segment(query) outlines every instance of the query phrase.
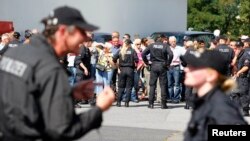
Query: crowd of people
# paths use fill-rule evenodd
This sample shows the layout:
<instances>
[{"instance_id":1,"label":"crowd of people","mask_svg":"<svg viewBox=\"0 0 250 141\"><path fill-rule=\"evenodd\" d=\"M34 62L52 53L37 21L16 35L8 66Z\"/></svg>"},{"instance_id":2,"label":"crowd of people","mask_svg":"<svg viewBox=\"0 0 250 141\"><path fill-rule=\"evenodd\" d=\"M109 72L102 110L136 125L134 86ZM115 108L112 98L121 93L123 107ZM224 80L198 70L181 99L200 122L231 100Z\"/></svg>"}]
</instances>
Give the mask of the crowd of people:
<instances>
[{"instance_id":1,"label":"crowd of people","mask_svg":"<svg viewBox=\"0 0 250 141\"><path fill-rule=\"evenodd\" d=\"M60 61L64 66L66 68L69 75L69 82L71 86L83 80L94 80L96 85L95 84L94 96L89 100L75 100L75 107L81 107L81 104L88 104L95 105L95 99L105 86L110 86L116 92L117 106L121 107L121 101L125 101L125 106L128 107L130 101L137 103L142 100L149 100L149 107L153 108L153 101L157 101L163 105L162 107L167 107L165 103L178 103L181 101L186 101L185 109L189 109L191 106L192 95L197 91L189 87L184 84L184 69L186 64L182 57L189 49L198 50L202 49L211 50L219 50L227 60L228 68L224 75L235 79L238 85L238 88L230 92L231 98L240 105L242 106L245 116L249 115L249 81L250 77L248 59L250 48L249 49L250 40L248 36L243 36L238 40L231 40L225 36L218 36L209 43L210 47L206 47L205 41L201 39L200 40L184 37L184 42L182 46L176 44L177 40L174 36L167 37L163 35L160 35L154 39L148 38L139 38L138 36L132 41L130 34L124 34L121 40L119 32L115 31L111 33L112 39L104 43L100 43L93 40L94 33L90 32L87 32L87 40L79 45L80 54L70 53L60 59ZM38 30L25 30L25 40L20 41L20 32L4 33L1 38L0 51L3 52L9 47L16 47L22 44L29 44L30 40L30 37L38 33ZM151 50L152 46L161 46L161 45L171 49L164 55L160 53L156 54L157 50ZM158 73L154 74L155 68L159 68L159 66L154 66L160 62L163 63L164 69L164 74Z\"/></svg>"},{"instance_id":2,"label":"crowd of people","mask_svg":"<svg viewBox=\"0 0 250 141\"><path fill-rule=\"evenodd\" d=\"M184 84L184 77L185 79L184 69L186 65L183 57L188 50L218 50L227 60L227 69L224 75L235 79L239 87L229 92L232 99L240 105L241 105L245 115L249 116L249 66L248 62L249 56L249 48L250 40L247 36L236 41L228 39L226 36L218 36L209 43L211 47L206 47L204 40L194 40L185 36L183 46L181 46L176 44L176 37L173 36L167 37L163 35L159 35L156 39L146 38L136 38L132 41L130 34L124 34L121 41L119 32L116 31L112 33L112 39L103 44L92 40L94 35L93 33L89 33L89 41L79 46L82 50L80 56L75 55L75 59L71 59L73 54L69 54L64 60L68 60L68 69L71 73L70 82L72 85L76 82L82 80L93 79L96 83L102 85L96 85L95 90L95 98L104 86L111 86L116 93L117 106L121 107L121 101L125 101L125 106L129 107L129 101L138 102L141 100L149 100L149 106L147 107L153 108L153 101L156 101L162 104L162 107L167 107L165 103L178 103L185 99L186 103L185 109L189 109L191 106L190 102L193 94L197 90ZM94 98L89 101L81 101L80 104L85 104L87 103L94 104ZM159 48L168 48L168 50L154 50L153 48L161 49ZM159 66L160 62L164 70L161 70ZM72 67L77 70L72 72ZM79 74L82 78L78 78ZM154 69L159 69L158 71Z\"/></svg>"}]
</instances>

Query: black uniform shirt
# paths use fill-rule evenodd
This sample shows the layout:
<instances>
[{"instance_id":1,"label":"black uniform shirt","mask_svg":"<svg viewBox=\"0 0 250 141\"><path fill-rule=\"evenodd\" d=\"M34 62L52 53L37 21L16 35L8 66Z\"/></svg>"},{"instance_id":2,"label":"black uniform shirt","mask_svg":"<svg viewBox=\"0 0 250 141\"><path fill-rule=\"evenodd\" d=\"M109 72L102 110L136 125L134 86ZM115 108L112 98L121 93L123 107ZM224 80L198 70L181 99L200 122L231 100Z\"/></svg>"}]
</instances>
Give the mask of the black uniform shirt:
<instances>
[{"instance_id":1,"label":"black uniform shirt","mask_svg":"<svg viewBox=\"0 0 250 141\"><path fill-rule=\"evenodd\" d=\"M165 65L170 65L172 61L173 57L173 54L170 48L167 44L163 44L162 42L155 42L157 43L150 44L142 53L142 58L145 63L148 64L147 56L150 52L150 60L152 63L157 62L161 62L167 64Z\"/></svg>"},{"instance_id":2,"label":"black uniform shirt","mask_svg":"<svg viewBox=\"0 0 250 141\"><path fill-rule=\"evenodd\" d=\"M122 56L120 52L121 50L118 51L117 54L116 53L113 57L113 60L116 64L118 58L119 60L119 66L122 67L135 67L135 63L138 63L139 60L137 55L134 49L130 48L128 49L127 50L125 54L124 59L123 61Z\"/></svg>"},{"instance_id":3,"label":"black uniform shirt","mask_svg":"<svg viewBox=\"0 0 250 141\"><path fill-rule=\"evenodd\" d=\"M94 128L100 127L102 120L102 111L98 108L94 108L87 112L77 115L74 111L74 107L72 97L72 90L68 83L68 78L66 73L55 54L53 47L50 46L44 36L39 35L31 40L31 44L20 47L8 49L0 61L0 129L4 134L4 135L28 139L42 138L45 140L68 140L77 139L90 130Z\"/></svg>"},{"instance_id":4,"label":"black uniform shirt","mask_svg":"<svg viewBox=\"0 0 250 141\"><path fill-rule=\"evenodd\" d=\"M250 54L244 50L242 50L239 54L239 56L238 56L236 64L237 64L237 71L238 71L244 67L245 66L250 67ZM245 72L244 75L247 75L247 72Z\"/></svg>"},{"instance_id":5,"label":"black uniform shirt","mask_svg":"<svg viewBox=\"0 0 250 141\"><path fill-rule=\"evenodd\" d=\"M185 137L184 141L203 141L207 140L208 127L209 124L220 125L235 125L237 124L246 125L247 123L244 119L240 112L239 107L234 104L221 90L216 87L204 96L200 98L196 97L195 101L194 102L194 108L192 114L192 116L185 133Z\"/></svg>"},{"instance_id":6,"label":"black uniform shirt","mask_svg":"<svg viewBox=\"0 0 250 141\"><path fill-rule=\"evenodd\" d=\"M91 54L89 48L85 47L81 47L80 53L78 57L77 55L75 59L75 64L76 68L80 69L76 71L78 72L82 72L83 74L83 70L80 66L80 63L83 63L88 70L89 72L91 67L90 61L91 59Z\"/></svg>"}]
</instances>

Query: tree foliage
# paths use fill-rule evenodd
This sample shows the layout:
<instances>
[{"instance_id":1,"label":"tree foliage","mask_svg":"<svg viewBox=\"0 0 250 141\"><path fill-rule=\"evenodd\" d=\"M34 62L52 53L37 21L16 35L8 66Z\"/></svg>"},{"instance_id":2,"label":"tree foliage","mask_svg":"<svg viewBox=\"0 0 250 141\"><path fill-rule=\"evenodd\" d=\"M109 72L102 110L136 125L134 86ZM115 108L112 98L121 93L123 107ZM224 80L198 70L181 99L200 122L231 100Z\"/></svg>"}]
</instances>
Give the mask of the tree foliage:
<instances>
[{"instance_id":1,"label":"tree foliage","mask_svg":"<svg viewBox=\"0 0 250 141\"><path fill-rule=\"evenodd\" d=\"M188 27L192 27L195 30L199 30L203 31L205 30L214 31L215 29L219 29L221 30L221 34L227 34L233 37L234 37L238 36L242 34L246 34L249 35L250 33L250 1L248 0L188 0Z\"/></svg>"}]
</instances>

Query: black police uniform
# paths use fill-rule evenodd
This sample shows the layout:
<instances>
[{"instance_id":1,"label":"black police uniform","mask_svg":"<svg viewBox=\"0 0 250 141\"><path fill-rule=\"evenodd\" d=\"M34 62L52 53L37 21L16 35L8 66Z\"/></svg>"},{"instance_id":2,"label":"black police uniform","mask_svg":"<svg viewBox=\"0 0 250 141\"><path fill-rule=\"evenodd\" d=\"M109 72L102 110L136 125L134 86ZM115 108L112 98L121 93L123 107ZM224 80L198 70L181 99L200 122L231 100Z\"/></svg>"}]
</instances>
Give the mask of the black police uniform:
<instances>
[{"instance_id":1,"label":"black police uniform","mask_svg":"<svg viewBox=\"0 0 250 141\"><path fill-rule=\"evenodd\" d=\"M248 71L241 74L240 75L236 80L238 85L238 94L233 94L233 100L239 102L241 106L243 109L244 115L249 115L249 96L249 80ZM242 50L239 54L239 55L236 62L237 70L238 72L241 69L245 66L248 66L246 67L250 68L250 55L244 50Z\"/></svg>"},{"instance_id":2,"label":"black police uniform","mask_svg":"<svg viewBox=\"0 0 250 141\"><path fill-rule=\"evenodd\" d=\"M77 55L75 59L76 73L76 81L78 82L84 80L90 79L91 77L90 73L91 67L90 61L91 57L91 54L89 48L83 46L82 48L81 46L81 52L78 57ZM80 67L80 63L83 63L87 69L89 73L90 74L86 75L84 73L84 69L83 71L82 67Z\"/></svg>"},{"instance_id":3,"label":"black police uniform","mask_svg":"<svg viewBox=\"0 0 250 141\"><path fill-rule=\"evenodd\" d=\"M247 125L247 123L244 119L239 111L238 106L233 103L228 96L227 96L217 87L214 88L214 89L209 92L204 96L200 98L196 97L194 103L194 105L191 119L189 123L185 133L185 137L184 141L203 141L208 140L208 125L214 124L219 125L224 125L228 124L232 125L236 124Z\"/></svg>"},{"instance_id":4,"label":"black police uniform","mask_svg":"<svg viewBox=\"0 0 250 141\"><path fill-rule=\"evenodd\" d=\"M155 97L155 92L158 76L159 78L161 90L161 96L162 108L167 108L166 103L166 95L168 94L167 87L167 68L170 64L173 58L173 54L170 48L167 44L163 44L162 42L155 42L147 47L143 52L142 55L143 60L148 66L148 61L146 56L150 53L150 61L152 62L150 75L150 79L149 86L150 84L149 101L149 108L153 108L153 105Z\"/></svg>"},{"instance_id":5,"label":"black police uniform","mask_svg":"<svg viewBox=\"0 0 250 141\"><path fill-rule=\"evenodd\" d=\"M221 52L222 55L225 59L226 57L227 62L226 62L228 67L224 75L227 76L231 76L231 72L232 74L231 69L232 69L231 64L232 61L234 56L234 52L232 48L228 47L226 44L222 44L218 46L215 50L219 50L217 51Z\"/></svg>"},{"instance_id":6,"label":"black police uniform","mask_svg":"<svg viewBox=\"0 0 250 141\"><path fill-rule=\"evenodd\" d=\"M74 111L74 107L72 97L72 90L68 83L68 77L66 73L55 54L53 47L49 44L44 36L39 35L32 39L30 44L17 48L11 48L5 52L5 54L0 61L0 130L4 133L3 141L26 141L39 139L47 141L54 140L71 140L79 138L90 130L96 128L100 127L102 120L102 111L97 107L93 108L86 112L78 115Z\"/></svg>"},{"instance_id":7,"label":"black police uniform","mask_svg":"<svg viewBox=\"0 0 250 141\"><path fill-rule=\"evenodd\" d=\"M191 100L192 102L193 92L193 88L188 86L185 86L184 92L185 94L185 100L186 104L184 108L184 109L188 109L191 108L189 107L193 105L192 104ZM183 67L186 67L188 65L183 56L184 55L180 56L181 63ZM193 48L188 48L185 54L189 54L191 52L196 50ZM182 79L185 79L185 75L183 76L184 78Z\"/></svg>"},{"instance_id":8,"label":"black police uniform","mask_svg":"<svg viewBox=\"0 0 250 141\"><path fill-rule=\"evenodd\" d=\"M131 48L127 49L127 50L123 60L120 51L115 55L113 56L113 60L115 64L119 58L119 64L120 74L118 74L118 91L117 106L121 106L122 95L124 92L126 87L125 106L128 107L129 107L129 103L133 86L134 84L134 71L136 67L135 68L135 63L138 63L139 60L137 55L134 49Z\"/></svg>"}]
</instances>

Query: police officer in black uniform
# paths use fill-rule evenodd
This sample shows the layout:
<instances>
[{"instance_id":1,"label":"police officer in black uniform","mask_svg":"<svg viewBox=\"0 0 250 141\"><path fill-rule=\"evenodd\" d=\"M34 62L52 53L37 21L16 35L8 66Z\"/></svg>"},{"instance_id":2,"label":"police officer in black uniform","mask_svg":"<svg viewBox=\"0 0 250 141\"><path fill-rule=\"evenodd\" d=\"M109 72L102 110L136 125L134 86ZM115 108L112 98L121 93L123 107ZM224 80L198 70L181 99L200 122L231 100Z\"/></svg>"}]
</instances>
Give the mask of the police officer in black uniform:
<instances>
[{"instance_id":1,"label":"police officer in black uniform","mask_svg":"<svg viewBox=\"0 0 250 141\"><path fill-rule=\"evenodd\" d=\"M183 56L188 65L185 69L185 85L192 87L198 90L193 102L194 108L193 106L192 116L185 133L185 137L184 141L203 141L208 140L208 125L212 124L215 125L235 125L242 124L246 125L247 123L244 119L240 111L238 106L233 102L230 99L225 93L234 87L234 81L230 79L223 75L224 71L227 69L226 62L227 60L223 58L222 54L216 50L205 50L201 51L200 50L196 51L192 51L188 52Z\"/></svg>"},{"instance_id":2,"label":"police officer in black uniform","mask_svg":"<svg viewBox=\"0 0 250 141\"><path fill-rule=\"evenodd\" d=\"M37 35L32 38L30 44L15 48L8 49L0 60L0 129L3 141L31 141L40 140L49 141L74 140L82 136L92 129L100 128L102 120L102 112L107 110L111 106L114 99L114 94L110 87L105 88L103 92L97 98L96 106L84 113L76 114L73 104L73 97L79 99L92 97L94 87L92 81L80 82L73 89L68 82L68 77L64 69L58 60L58 57L62 57L66 55L70 52L75 53L79 53L79 44L83 42L86 38L85 30L94 30L98 28L86 22L78 10L67 6L63 6L55 9L50 16L44 19L45 29L42 35Z\"/></svg>"},{"instance_id":3,"label":"police officer in black uniform","mask_svg":"<svg viewBox=\"0 0 250 141\"><path fill-rule=\"evenodd\" d=\"M129 103L133 86L134 82L134 71L136 68L135 64L138 63L139 60L137 55L135 51L131 46L132 42L130 39L126 39L121 49L117 54L113 56L113 62L116 63L119 58L119 68L120 72L118 76L118 89L117 106L119 107L121 106L122 96L125 91L125 107L129 107Z\"/></svg>"},{"instance_id":4,"label":"police officer in black uniform","mask_svg":"<svg viewBox=\"0 0 250 141\"><path fill-rule=\"evenodd\" d=\"M232 72L231 70L232 70L231 64L234 57L234 52L232 48L231 48L227 45L226 44L227 39L226 36L222 35L219 38L219 44L217 48L214 48L217 50L222 53L223 57L225 57L227 61L226 62L228 67L226 68L229 68L225 71L225 75L227 76L231 76Z\"/></svg>"},{"instance_id":5,"label":"police officer in black uniform","mask_svg":"<svg viewBox=\"0 0 250 141\"><path fill-rule=\"evenodd\" d=\"M142 56L143 60L146 65L149 65L147 58L147 55L150 54L150 61L152 62L150 76L150 80L149 84L150 86L149 99L149 103L148 108L151 108L151 110L154 106L155 92L157 81L158 77L159 78L161 90L161 107L162 109L166 109L167 108L166 101L166 95L168 94L167 87L167 68L170 64L173 58L173 54L170 48L166 43L165 45L162 41L162 37L161 36L157 36L155 40L156 42L150 45L143 51Z\"/></svg>"},{"instance_id":6,"label":"police officer in black uniform","mask_svg":"<svg viewBox=\"0 0 250 141\"><path fill-rule=\"evenodd\" d=\"M243 110L243 115L245 116L249 116L249 103L250 105L249 96L249 73L248 75L250 64L250 54L243 49L244 44L242 42L238 41L237 43L236 41L236 47L237 49L235 54L235 58L233 59L233 63L235 63L236 69L234 76L236 79L238 86L238 92L237 90L234 94L233 92L232 95L233 100L240 104Z\"/></svg>"},{"instance_id":7,"label":"police officer in black uniform","mask_svg":"<svg viewBox=\"0 0 250 141\"><path fill-rule=\"evenodd\" d=\"M89 48L84 44L80 47L81 49L80 53L81 52L78 56L77 55L75 59L76 73L76 82L83 81L81 80L86 80L91 78L90 72L91 66L90 62L91 56Z\"/></svg>"}]
</instances>

